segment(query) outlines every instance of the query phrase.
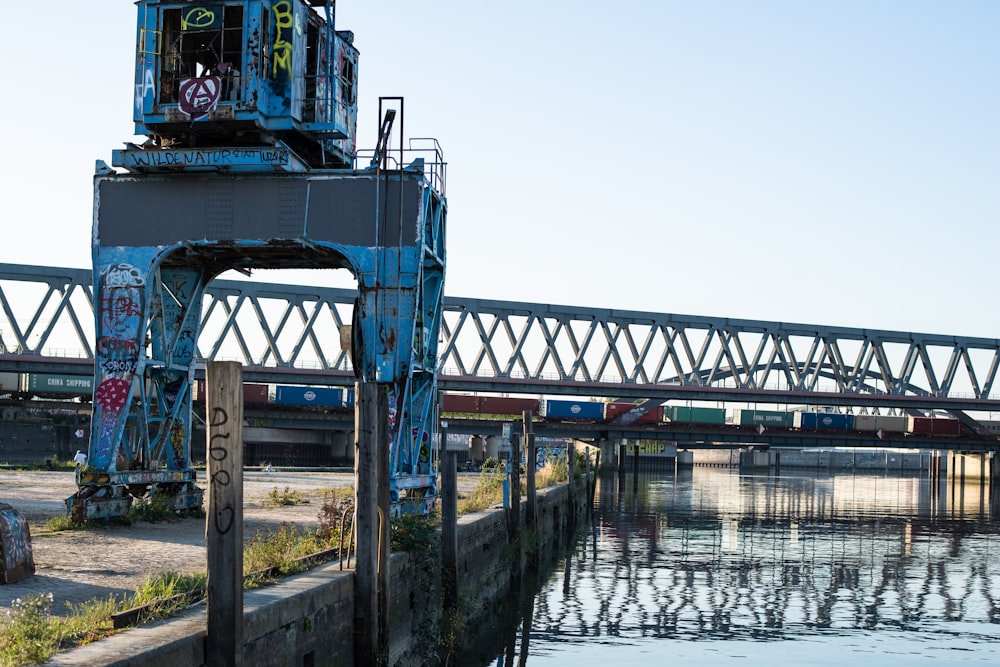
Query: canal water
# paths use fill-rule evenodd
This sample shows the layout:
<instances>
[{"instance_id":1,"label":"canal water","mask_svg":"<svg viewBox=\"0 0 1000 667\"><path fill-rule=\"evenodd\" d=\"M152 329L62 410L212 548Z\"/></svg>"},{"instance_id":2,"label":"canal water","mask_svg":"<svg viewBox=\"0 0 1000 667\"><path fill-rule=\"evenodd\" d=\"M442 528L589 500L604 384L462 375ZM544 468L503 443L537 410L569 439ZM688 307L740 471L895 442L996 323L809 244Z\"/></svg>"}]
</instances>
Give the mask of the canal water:
<instances>
[{"instance_id":1,"label":"canal water","mask_svg":"<svg viewBox=\"0 0 1000 667\"><path fill-rule=\"evenodd\" d=\"M450 665L487 666L729 665L873 665L884 666L1000 664L1000 521L987 489L977 484L951 486L948 481L931 482L925 477L848 474L745 474L729 469L698 468L675 475L641 475L638 479L607 476L598 480L594 513L582 525L566 552L549 565L547 575L527 583L477 649L451 658Z\"/></svg>"}]
</instances>

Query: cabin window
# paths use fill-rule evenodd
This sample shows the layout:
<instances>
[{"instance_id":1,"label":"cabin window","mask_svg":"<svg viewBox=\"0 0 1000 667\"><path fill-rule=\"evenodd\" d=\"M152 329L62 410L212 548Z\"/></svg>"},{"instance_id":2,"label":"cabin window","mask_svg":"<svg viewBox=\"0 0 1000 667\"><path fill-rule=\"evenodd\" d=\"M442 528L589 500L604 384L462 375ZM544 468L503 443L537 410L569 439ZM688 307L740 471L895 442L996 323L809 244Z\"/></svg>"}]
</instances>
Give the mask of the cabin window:
<instances>
[{"instance_id":1,"label":"cabin window","mask_svg":"<svg viewBox=\"0 0 1000 667\"><path fill-rule=\"evenodd\" d=\"M161 63L159 103L177 103L179 83L185 79L218 76L222 83L221 101L236 101L241 99L241 68L243 64L243 7L217 4L189 5L182 8L164 9L162 17L163 51Z\"/></svg>"}]
</instances>

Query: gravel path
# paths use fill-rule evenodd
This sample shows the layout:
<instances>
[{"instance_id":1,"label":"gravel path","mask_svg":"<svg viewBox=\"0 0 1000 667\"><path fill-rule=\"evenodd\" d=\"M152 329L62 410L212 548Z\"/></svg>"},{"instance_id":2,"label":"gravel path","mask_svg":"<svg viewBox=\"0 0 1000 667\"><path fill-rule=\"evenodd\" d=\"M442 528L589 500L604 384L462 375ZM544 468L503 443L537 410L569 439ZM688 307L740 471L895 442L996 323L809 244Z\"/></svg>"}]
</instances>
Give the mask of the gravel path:
<instances>
[{"instance_id":1,"label":"gravel path","mask_svg":"<svg viewBox=\"0 0 1000 667\"><path fill-rule=\"evenodd\" d=\"M0 609L9 608L13 600L31 593L54 593L53 614L65 614L68 610L66 603L81 603L88 600L131 593L148 576L170 571L185 573L206 571L205 525L203 519L187 519L158 523L136 522L132 525L46 533L43 528L49 518L65 514L64 500L76 491L73 472L22 472L0 471L0 501L14 506L29 521L36 574L11 584L0 585ZM244 537L248 538L265 528L276 527L284 522L315 528L324 495L329 490L353 485L353 473L319 473L246 471L244 479ZM281 494L287 488L308 500L308 504L274 507L265 502L274 488ZM199 474L199 487L208 487Z\"/></svg>"}]
</instances>

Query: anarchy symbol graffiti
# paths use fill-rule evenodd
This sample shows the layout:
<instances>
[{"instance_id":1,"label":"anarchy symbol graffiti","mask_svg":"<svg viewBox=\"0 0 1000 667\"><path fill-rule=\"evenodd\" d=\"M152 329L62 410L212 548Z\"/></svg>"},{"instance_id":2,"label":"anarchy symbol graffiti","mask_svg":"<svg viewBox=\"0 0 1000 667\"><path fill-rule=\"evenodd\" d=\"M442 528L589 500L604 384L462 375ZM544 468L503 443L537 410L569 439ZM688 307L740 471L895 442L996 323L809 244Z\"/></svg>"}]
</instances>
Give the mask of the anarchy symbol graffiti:
<instances>
[{"instance_id":1,"label":"anarchy symbol graffiti","mask_svg":"<svg viewBox=\"0 0 1000 667\"><path fill-rule=\"evenodd\" d=\"M221 79L217 77L201 77L203 78L186 79L182 80L179 87L179 109L193 120L197 120L207 115L211 110L215 109L221 95Z\"/></svg>"}]
</instances>

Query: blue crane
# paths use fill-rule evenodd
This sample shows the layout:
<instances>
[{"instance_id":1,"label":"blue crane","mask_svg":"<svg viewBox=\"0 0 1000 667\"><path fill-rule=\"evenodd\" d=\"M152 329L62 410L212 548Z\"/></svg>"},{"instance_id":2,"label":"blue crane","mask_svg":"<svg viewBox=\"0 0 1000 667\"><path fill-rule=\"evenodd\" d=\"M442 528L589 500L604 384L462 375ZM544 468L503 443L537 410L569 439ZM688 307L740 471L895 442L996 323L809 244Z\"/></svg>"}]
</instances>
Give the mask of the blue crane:
<instances>
[{"instance_id":1,"label":"blue crane","mask_svg":"<svg viewBox=\"0 0 1000 667\"><path fill-rule=\"evenodd\" d=\"M361 381L387 384L389 400L390 499L395 512L426 511L437 496L437 361L445 268L445 162L436 140L418 148L403 146L401 98L380 98L378 150L361 166L356 146L358 53L351 32L335 29L335 0L226 0L214 2L139 0L134 109L135 133L148 139L112 152L111 167L98 160L94 183L93 256L96 342L93 413L88 467L79 473L77 492L67 500L68 511L81 519L125 514L134 498L157 494L179 510L203 505L192 463L192 394L203 298L209 282L224 271L278 268L344 268L359 280L350 337L355 373ZM398 122L398 148L390 139Z\"/></svg>"}]
</instances>

